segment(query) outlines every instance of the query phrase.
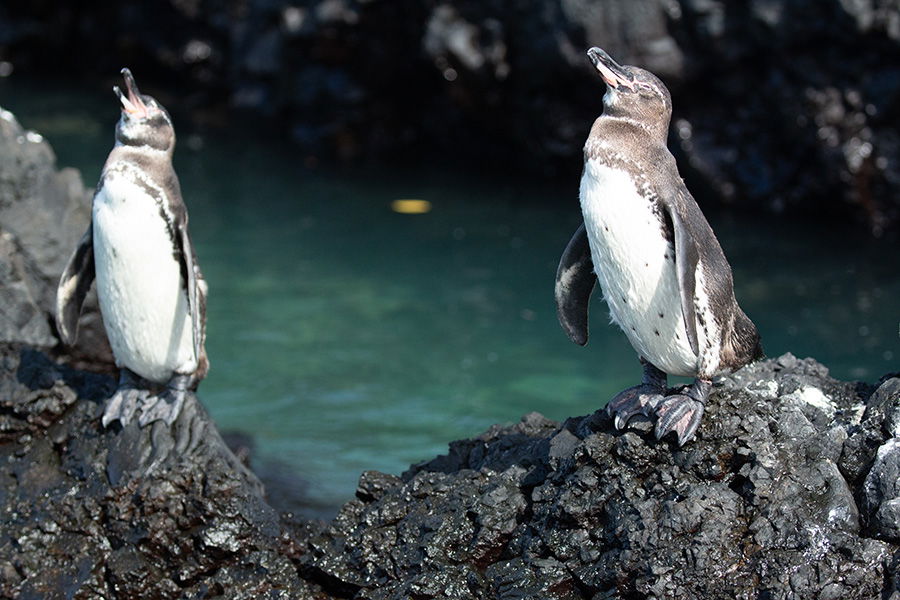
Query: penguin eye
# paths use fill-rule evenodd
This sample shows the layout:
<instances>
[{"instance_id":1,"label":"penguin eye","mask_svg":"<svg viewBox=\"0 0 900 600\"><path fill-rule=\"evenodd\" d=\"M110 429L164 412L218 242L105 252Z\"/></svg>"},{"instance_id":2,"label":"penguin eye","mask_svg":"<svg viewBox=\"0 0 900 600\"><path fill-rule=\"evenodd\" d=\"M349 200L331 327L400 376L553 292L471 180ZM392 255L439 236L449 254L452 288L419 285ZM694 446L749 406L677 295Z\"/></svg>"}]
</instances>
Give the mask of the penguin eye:
<instances>
[{"instance_id":1,"label":"penguin eye","mask_svg":"<svg viewBox=\"0 0 900 600\"><path fill-rule=\"evenodd\" d=\"M638 83L636 87L639 89L642 94L654 96L660 96L659 92L651 85L647 83Z\"/></svg>"}]
</instances>

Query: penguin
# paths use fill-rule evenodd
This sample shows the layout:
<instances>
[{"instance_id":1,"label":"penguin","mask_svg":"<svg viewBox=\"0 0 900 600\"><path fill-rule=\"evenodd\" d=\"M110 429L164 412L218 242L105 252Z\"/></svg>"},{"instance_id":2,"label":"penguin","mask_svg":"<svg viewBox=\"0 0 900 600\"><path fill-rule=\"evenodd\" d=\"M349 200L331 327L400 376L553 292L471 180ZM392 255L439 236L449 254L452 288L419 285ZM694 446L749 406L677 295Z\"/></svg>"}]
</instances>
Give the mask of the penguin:
<instances>
[{"instance_id":1,"label":"penguin","mask_svg":"<svg viewBox=\"0 0 900 600\"><path fill-rule=\"evenodd\" d=\"M606 406L618 430L638 413L656 419L655 434L658 440L674 431L680 447L695 437L715 376L733 371L763 356L759 332L735 300L731 268L713 231L681 177L675 159L666 146L672 107L669 91L657 77L642 68L619 65L603 50L594 46L586 54L606 84L603 113L595 120L584 148L584 166L579 190L583 221L562 254L556 276L555 297L560 324L572 341L584 346L588 339L588 302L596 283L602 290L613 322L620 327L637 353L643 368L642 383L618 393ZM671 392L667 387L667 374L694 378L693 384Z\"/></svg>"},{"instance_id":2,"label":"penguin","mask_svg":"<svg viewBox=\"0 0 900 600\"><path fill-rule=\"evenodd\" d=\"M105 428L118 419L124 428L140 409L138 422L141 427L160 419L171 425L179 415L187 390L194 390L209 370L205 349L206 287L188 231L188 216L172 161L176 136L169 113L154 98L141 94L129 69L123 70L125 93L116 85L113 89L121 105L121 115L115 130L115 144L106 161L93 198L91 221L63 272L57 289L56 324L62 341L70 346L77 338L78 320L86 294L95 279L105 329L120 373L119 386L106 405L101 421Z\"/></svg>"}]
</instances>

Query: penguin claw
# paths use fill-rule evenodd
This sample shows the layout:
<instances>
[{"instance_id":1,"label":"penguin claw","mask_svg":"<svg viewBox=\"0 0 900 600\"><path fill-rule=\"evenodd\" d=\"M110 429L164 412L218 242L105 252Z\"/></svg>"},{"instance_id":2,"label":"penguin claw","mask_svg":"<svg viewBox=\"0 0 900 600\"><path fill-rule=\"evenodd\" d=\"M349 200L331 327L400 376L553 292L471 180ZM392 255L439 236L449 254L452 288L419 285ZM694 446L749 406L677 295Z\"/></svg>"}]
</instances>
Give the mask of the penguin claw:
<instances>
[{"instance_id":1,"label":"penguin claw","mask_svg":"<svg viewBox=\"0 0 900 600\"><path fill-rule=\"evenodd\" d=\"M626 389L619 393L607 404L606 409L608 415L614 418L614 425L617 430L625 428L629 420L637 414L643 414L648 417L663 399L662 393L664 390L659 387L649 384L643 384Z\"/></svg>"},{"instance_id":2,"label":"penguin claw","mask_svg":"<svg viewBox=\"0 0 900 600\"><path fill-rule=\"evenodd\" d=\"M162 395L151 397L145 405L139 418L139 424L141 428L155 421L160 420L164 421L166 425L171 427L174 422L178 417L184 402L185 394L185 390L168 388Z\"/></svg>"},{"instance_id":3,"label":"penguin claw","mask_svg":"<svg viewBox=\"0 0 900 600\"><path fill-rule=\"evenodd\" d=\"M678 394L665 398L660 406L656 409L657 421L655 429L655 435L657 439L661 439L672 431L676 432L679 448L694 438L702 418L704 407L704 403L683 394Z\"/></svg>"},{"instance_id":4,"label":"penguin claw","mask_svg":"<svg viewBox=\"0 0 900 600\"><path fill-rule=\"evenodd\" d=\"M107 427L114 421L118 420L123 427L130 423L142 400L148 393L144 390L127 385L118 387L115 393L108 401L101 419L103 427Z\"/></svg>"}]
</instances>

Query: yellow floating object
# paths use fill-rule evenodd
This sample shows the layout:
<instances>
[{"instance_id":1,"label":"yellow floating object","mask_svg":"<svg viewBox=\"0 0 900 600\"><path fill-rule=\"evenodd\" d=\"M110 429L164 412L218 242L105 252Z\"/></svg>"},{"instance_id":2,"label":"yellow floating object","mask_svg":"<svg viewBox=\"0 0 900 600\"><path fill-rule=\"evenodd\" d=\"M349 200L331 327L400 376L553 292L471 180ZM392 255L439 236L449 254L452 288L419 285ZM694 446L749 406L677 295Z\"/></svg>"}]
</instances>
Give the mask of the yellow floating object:
<instances>
[{"instance_id":1,"label":"yellow floating object","mask_svg":"<svg viewBox=\"0 0 900 600\"><path fill-rule=\"evenodd\" d=\"M430 212L431 208L431 202L420 199L398 199L391 202L391 208L394 212L402 214L424 214Z\"/></svg>"}]
</instances>

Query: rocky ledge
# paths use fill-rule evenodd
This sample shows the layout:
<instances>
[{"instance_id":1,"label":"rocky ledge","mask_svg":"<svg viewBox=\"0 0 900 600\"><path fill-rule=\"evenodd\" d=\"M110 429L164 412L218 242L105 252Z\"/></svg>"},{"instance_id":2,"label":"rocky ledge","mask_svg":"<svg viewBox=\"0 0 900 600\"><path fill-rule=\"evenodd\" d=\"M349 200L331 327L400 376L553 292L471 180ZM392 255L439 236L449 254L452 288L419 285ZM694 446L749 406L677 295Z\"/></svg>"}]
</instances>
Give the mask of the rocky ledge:
<instances>
[{"instance_id":1,"label":"rocky ledge","mask_svg":"<svg viewBox=\"0 0 900 600\"><path fill-rule=\"evenodd\" d=\"M194 397L171 431L158 423L148 430L101 428L101 404L115 386L112 378L63 367L35 350L7 345L0 353L0 596L23 598L442 598L891 599L900 599L900 377L887 377L877 386L835 381L817 361L786 356L752 365L717 384L698 438L684 447L654 440L647 421L617 433L603 411L560 424L533 413L514 426L495 426L477 438L451 443L449 454L414 467L401 476L364 472L356 495L330 524L297 522L281 516L267 504L260 482L227 448Z\"/></svg>"},{"instance_id":2,"label":"rocky ledge","mask_svg":"<svg viewBox=\"0 0 900 600\"><path fill-rule=\"evenodd\" d=\"M688 599L781 598L900 599L900 479L900 378L887 378L877 387L835 381L816 361L787 355L748 367L716 386L698 439L682 448L654 440L649 422L637 423L630 431L616 432L603 412L558 424L533 413L511 428L496 426L477 438L451 443L449 455L416 466L399 478L375 472L363 474L355 500L347 504L324 534L314 539L303 562L319 581L343 584L346 595L359 598L647 598Z\"/></svg>"},{"instance_id":3,"label":"rocky ledge","mask_svg":"<svg viewBox=\"0 0 900 600\"><path fill-rule=\"evenodd\" d=\"M79 172L72 168L57 169L55 153L49 143L38 133L24 129L12 113L0 106L0 343L23 344L48 350L59 345L53 320L57 284L68 259L90 220L92 192L85 187ZM80 322L79 340L75 348L65 350L71 362L95 368L112 368L112 354L103 329L96 295L93 291L89 294Z\"/></svg>"},{"instance_id":4,"label":"rocky ledge","mask_svg":"<svg viewBox=\"0 0 900 600\"><path fill-rule=\"evenodd\" d=\"M297 576L296 560L302 553L303 526L288 524L265 502L261 483L227 448L195 396L189 396L182 413L170 430L159 421L148 428L104 429L100 423L103 401L116 389L112 377L77 371L54 363L36 350L0 345L0 512L0 598L164 598L255 597L311 598L316 588Z\"/></svg>"}]
</instances>

